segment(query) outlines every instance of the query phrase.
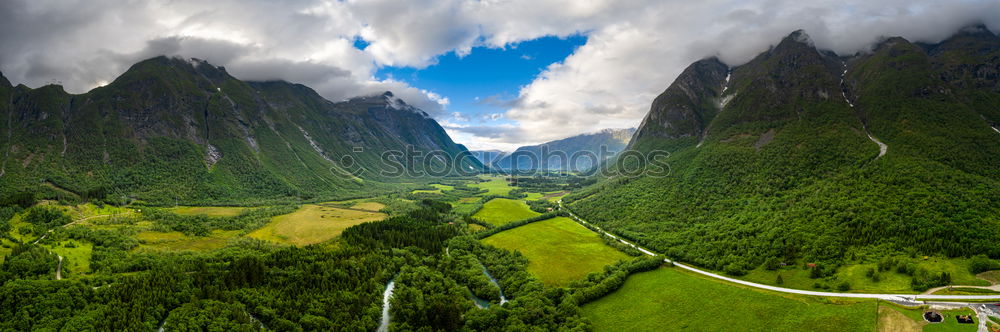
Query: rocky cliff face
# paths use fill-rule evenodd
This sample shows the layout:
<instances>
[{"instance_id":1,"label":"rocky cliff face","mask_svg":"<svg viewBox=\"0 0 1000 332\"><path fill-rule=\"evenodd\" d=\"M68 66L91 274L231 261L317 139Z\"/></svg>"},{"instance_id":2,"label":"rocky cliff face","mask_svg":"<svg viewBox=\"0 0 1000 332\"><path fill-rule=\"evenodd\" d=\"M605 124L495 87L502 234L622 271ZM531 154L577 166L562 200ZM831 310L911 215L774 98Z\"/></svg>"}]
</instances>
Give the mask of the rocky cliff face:
<instances>
[{"instance_id":1,"label":"rocky cliff face","mask_svg":"<svg viewBox=\"0 0 1000 332\"><path fill-rule=\"evenodd\" d=\"M416 171L428 166L437 166L466 150L453 142L433 119L389 93L335 103L324 99L306 86L284 82L243 82L229 75L224 69L199 60L159 57L139 62L112 83L80 95L71 95L54 85L36 88L0 86L0 114L4 115L5 156L0 185L3 192L41 191L43 196L60 195L86 196L125 195L154 201L173 200L213 201L309 198L319 196L349 196L389 187L383 183L400 181L381 172L398 170L402 165L385 164L381 155L386 151L405 151L408 145L421 152L440 151L444 157L427 163L419 162L404 166ZM459 165L464 168L482 167L469 157Z\"/></svg>"}]
</instances>

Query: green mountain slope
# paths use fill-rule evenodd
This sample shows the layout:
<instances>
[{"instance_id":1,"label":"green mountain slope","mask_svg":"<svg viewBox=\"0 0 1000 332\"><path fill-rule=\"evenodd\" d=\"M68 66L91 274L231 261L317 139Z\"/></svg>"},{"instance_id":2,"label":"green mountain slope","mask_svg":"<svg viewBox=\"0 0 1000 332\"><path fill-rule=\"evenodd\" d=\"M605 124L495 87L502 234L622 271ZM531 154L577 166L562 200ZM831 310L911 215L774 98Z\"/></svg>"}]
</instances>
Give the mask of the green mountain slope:
<instances>
[{"instance_id":1,"label":"green mountain slope","mask_svg":"<svg viewBox=\"0 0 1000 332\"><path fill-rule=\"evenodd\" d=\"M223 69L198 60L159 57L139 62L112 83L80 95L70 95L54 84L36 89L0 82L0 112L3 116L4 156L0 179L0 193L4 198L27 192L43 197L109 198L131 197L152 202L244 202L356 196L391 189L391 182L409 181L418 174L388 175L382 171L441 169L444 161L467 150L452 141L433 119L389 93L334 103L324 99L306 86L284 82L243 82L231 76ZM408 145L418 152L441 151L442 156L405 165L384 163L381 154L387 150L405 151ZM462 162L463 169L480 169L480 164L469 157Z\"/></svg>"},{"instance_id":2,"label":"green mountain slope","mask_svg":"<svg viewBox=\"0 0 1000 332\"><path fill-rule=\"evenodd\" d=\"M672 173L666 177L610 177L597 185L567 198L580 214L606 228L682 260L736 274L752 269L768 260L821 262L834 266L847 261L876 259L888 253L961 256L984 254L1000 258L1000 180L1000 133L991 129L995 101L1000 95L997 71L996 35L970 28L937 45L916 45L901 38L886 39L869 53L843 58L816 49L806 35L798 31L746 64L728 69L714 58L694 63L656 100L629 148L639 152L668 151ZM965 47L969 43L994 47ZM884 155L878 143L886 144Z\"/></svg>"},{"instance_id":3,"label":"green mountain slope","mask_svg":"<svg viewBox=\"0 0 1000 332\"><path fill-rule=\"evenodd\" d=\"M579 135L538 145L521 147L510 154L503 156L490 166L506 170L533 170L537 169L554 170L574 170L585 171L623 150L635 131L634 127L627 129L605 129L595 133Z\"/></svg>"}]
</instances>

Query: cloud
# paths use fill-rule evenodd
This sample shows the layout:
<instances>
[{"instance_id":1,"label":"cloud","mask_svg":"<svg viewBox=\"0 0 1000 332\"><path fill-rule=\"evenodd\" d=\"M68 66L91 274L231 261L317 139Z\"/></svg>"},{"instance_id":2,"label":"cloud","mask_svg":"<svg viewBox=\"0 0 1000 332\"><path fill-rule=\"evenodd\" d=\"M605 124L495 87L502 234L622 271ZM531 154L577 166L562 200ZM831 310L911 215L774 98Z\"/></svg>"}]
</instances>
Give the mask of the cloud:
<instances>
[{"instance_id":1,"label":"cloud","mask_svg":"<svg viewBox=\"0 0 1000 332\"><path fill-rule=\"evenodd\" d=\"M451 115L452 119L457 120L455 121L467 122L470 120L460 112L452 112Z\"/></svg>"},{"instance_id":2,"label":"cloud","mask_svg":"<svg viewBox=\"0 0 1000 332\"><path fill-rule=\"evenodd\" d=\"M637 126L657 94L663 91L683 69L693 61L715 55L732 66L745 63L796 29L806 29L818 47L846 55L864 50L881 37L898 35L914 41L935 42L948 37L963 26L982 21L996 31L1000 26L1000 3L993 1L903 1L899 0L831 2L819 1L772 1L750 3L733 1L652 1L637 7L610 8L602 15L617 16L614 12L623 10L632 13L627 20L593 20L594 26L587 29L587 42L562 62L550 66L519 91L519 103L506 112L506 118L518 123L524 137L530 137L537 143L605 128Z\"/></svg>"},{"instance_id":3,"label":"cloud","mask_svg":"<svg viewBox=\"0 0 1000 332\"><path fill-rule=\"evenodd\" d=\"M450 116L448 97L395 80L374 78L377 70L384 66L408 66L420 68L434 64L439 55L453 53L463 57L477 47L516 48L516 43L545 36L586 35L587 41L563 61L548 66L514 97L491 96L478 101L504 112L469 117L475 125L449 129L456 139L473 147L536 143L606 128L637 126L653 99L691 62L713 54L732 66L744 63L795 29L806 29L817 46L847 55L865 49L882 36L899 35L914 41L934 42L945 38L962 26L979 21L1000 30L1000 4L994 0L884 0L810 1L770 0L751 2L731 0L683 1L679 0L581 1L531 0L342 0L221 0L209 2L190 0L119 1L115 0L0 0L0 69L10 81L35 86L60 80L70 92L81 92L112 80L138 59L164 53L202 58L225 67L238 78L260 80L281 79L308 85L330 100L389 91L438 118ZM358 39L363 40L364 50L354 47Z\"/></svg>"},{"instance_id":4,"label":"cloud","mask_svg":"<svg viewBox=\"0 0 1000 332\"><path fill-rule=\"evenodd\" d=\"M480 105L502 108L512 108L517 106L523 101L519 98L506 98L498 94L496 95L492 95L482 98L476 97L476 103Z\"/></svg>"}]
</instances>

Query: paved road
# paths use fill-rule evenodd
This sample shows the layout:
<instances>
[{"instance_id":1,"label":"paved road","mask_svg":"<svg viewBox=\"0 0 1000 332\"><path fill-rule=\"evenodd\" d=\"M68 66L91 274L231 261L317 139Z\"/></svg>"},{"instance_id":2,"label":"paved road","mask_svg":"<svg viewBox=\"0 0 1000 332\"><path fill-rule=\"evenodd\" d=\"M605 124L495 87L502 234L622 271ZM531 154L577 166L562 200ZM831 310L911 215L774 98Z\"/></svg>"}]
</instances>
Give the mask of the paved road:
<instances>
[{"instance_id":1,"label":"paved road","mask_svg":"<svg viewBox=\"0 0 1000 332\"><path fill-rule=\"evenodd\" d=\"M830 297L878 299L900 303L915 305L923 304L923 300L1000 300L1000 295L940 295L906 294L879 294L824 292L785 288L751 282L728 277L699 269L664 258L664 262L669 262L680 268L709 277L755 288L778 292L804 295ZM557 201L560 208L568 213L574 220L599 232L634 248L647 255L656 256L655 253L616 236L584 220L563 207L562 200ZM973 304L962 303L966 305L975 305Z\"/></svg>"}]
</instances>

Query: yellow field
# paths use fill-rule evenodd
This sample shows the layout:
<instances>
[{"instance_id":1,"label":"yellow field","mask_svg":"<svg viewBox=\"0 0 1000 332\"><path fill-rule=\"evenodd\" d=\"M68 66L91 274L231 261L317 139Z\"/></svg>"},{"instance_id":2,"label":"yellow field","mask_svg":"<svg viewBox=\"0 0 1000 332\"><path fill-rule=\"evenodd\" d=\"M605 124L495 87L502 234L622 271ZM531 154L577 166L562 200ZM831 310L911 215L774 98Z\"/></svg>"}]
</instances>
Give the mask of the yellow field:
<instances>
[{"instance_id":1,"label":"yellow field","mask_svg":"<svg viewBox=\"0 0 1000 332\"><path fill-rule=\"evenodd\" d=\"M363 210L375 212L378 212L385 208L385 205L380 203L374 202L363 202L355 204L350 208L354 209Z\"/></svg>"},{"instance_id":2,"label":"yellow field","mask_svg":"<svg viewBox=\"0 0 1000 332\"><path fill-rule=\"evenodd\" d=\"M230 217L238 215L247 209L243 207L207 207L185 206L176 207L170 208L169 211L179 215L205 215L209 217Z\"/></svg>"},{"instance_id":3,"label":"yellow field","mask_svg":"<svg viewBox=\"0 0 1000 332\"><path fill-rule=\"evenodd\" d=\"M301 246L322 242L337 237L345 228L366 222L381 220L387 216L383 213L354 210L342 209L318 205L303 205L296 212L276 217L265 226L250 233L248 236L264 240Z\"/></svg>"},{"instance_id":4,"label":"yellow field","mask_svg":"<svg viewBox=\"0 0 1000 332\"><path fill-rule=\"evenodd\" d=\"M140 241L140 246L135 250L172 251L183 251L187 250L196 251L203 251L219 249L225 247L229 240L239 235L240 231L227 231L215 230L207 237L188 236L180 232L158 232L150 231L138 233L135 237Z\"/></svg>"}]
</instances>

